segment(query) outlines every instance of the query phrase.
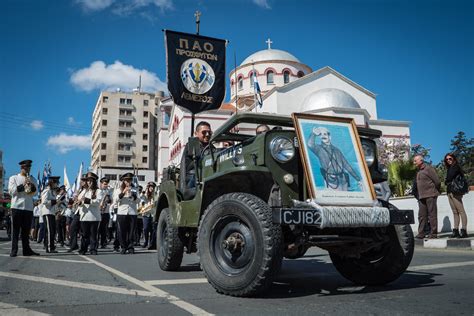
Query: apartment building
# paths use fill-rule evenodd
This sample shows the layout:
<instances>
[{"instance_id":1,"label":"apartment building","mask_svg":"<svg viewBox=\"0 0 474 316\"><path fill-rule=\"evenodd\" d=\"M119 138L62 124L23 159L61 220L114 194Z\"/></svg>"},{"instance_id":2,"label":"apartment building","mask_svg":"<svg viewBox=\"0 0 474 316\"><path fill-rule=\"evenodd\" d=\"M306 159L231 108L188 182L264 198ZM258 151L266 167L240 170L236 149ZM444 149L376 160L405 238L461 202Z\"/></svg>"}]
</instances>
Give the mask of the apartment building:
<instances>
[{"instance_id":1,"label":"apartment building","mask_svg":"<svg viewBox=\"0 0 474 316\"><path fill-rule=\"evenodd\" d=\"M163 92L151 93L137 91L131 92L116 91L116 92L103 91L99 96L93 113L91 163L92 168L113 181L118 180L121 174L137 170L139 182L142 186L149 181L156 181L157 125L157 104L163 96Z\"/></svg>"}]
</instances>

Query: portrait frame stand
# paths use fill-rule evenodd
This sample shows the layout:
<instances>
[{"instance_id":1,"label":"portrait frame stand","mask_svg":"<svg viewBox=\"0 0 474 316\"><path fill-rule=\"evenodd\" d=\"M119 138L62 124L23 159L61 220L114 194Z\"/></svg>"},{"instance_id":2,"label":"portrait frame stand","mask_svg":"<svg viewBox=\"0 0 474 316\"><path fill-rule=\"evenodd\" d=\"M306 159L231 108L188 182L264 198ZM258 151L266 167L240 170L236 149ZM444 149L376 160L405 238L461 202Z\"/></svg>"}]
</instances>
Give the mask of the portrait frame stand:
<instances>
[{"instance_id":1,"label":"portrait frame stand","mask_svg":"<svg viewBox=\"0 0 474 316\"><path fill-rule=\"evenodd\" d=\"M315 204L326 206L373 206L376 202L376 195L368 167L366 163L356 124L353 118L327 116L304 113L293 113L292 116L298 139L299 149L305 175L309 197Z\"/></svg>"}]
</instances>

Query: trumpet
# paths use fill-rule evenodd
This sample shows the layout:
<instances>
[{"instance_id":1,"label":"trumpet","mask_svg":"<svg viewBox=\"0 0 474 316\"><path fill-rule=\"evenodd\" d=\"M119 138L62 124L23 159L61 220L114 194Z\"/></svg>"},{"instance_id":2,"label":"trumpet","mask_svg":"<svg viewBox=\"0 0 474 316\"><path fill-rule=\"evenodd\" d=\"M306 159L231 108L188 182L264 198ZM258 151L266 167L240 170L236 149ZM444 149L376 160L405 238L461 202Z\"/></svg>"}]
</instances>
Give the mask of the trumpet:
<instances>
[{"instance_id":1,"label":"trumpet","mask_svg":"<svg viewBox=\"0 0 474 316\"><path fill-rule=\"evenodd\" d=\"M153 207L154 203L155 202L151 201L146 204L141 206L140 207L138 210L138 215L144 215L150 211Z\"/></svg>"}]
</instances>

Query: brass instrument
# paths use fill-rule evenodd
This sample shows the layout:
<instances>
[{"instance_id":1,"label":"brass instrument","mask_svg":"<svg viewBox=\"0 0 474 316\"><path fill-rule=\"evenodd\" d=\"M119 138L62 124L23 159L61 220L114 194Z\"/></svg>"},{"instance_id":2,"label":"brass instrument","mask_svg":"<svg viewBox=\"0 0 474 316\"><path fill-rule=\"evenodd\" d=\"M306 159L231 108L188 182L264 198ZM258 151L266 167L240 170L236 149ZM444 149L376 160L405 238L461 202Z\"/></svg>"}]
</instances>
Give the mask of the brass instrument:
<instances>
[{"instance_id":1,"label":"brass instrument","mask_svg":"<svg viewBox=\"0 0 474 316\"><path fill-rule=\"evenodd\" d=\"M31 179L29 173L28 174L27 172L26 177L24 184L24 188L25 194L26 192L28 194L32 192L32 186Z\"/></svg>"},{"instance_id":2,"label":"brass instrument","mask_svg":"<svg viewBox=\"0 0 474 316\"><path fill-rule=\"evenodd\" d=\"M154 201L153 200L143 205L138 208L138 215L145 215L147 213L152 209L154 205Z\"/></svg>"},{"instance_id":3,"label":"brass instrument","mask_svg":"<svg viewBox=\"0 0 474 316\"><path fill-rule=\"evenodd\" d=\"M108 193L104 195L99 205L99 208L102 215L105 211L107 206L111 201L110 197L110 193Z\"/></svg>"}]
</instances>

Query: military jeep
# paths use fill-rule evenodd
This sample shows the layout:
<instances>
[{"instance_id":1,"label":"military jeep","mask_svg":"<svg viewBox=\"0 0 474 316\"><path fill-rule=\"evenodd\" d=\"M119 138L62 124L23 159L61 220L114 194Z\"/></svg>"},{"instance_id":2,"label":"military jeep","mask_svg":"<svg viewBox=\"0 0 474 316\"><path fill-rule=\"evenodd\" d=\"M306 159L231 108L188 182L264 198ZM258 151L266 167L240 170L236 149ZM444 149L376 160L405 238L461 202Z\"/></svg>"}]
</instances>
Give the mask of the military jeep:
<instances>
[{"instance_id":1,"label":"military jeep","mask_svg":"<svg viewBox=\"0 0 474 316\"><path fill-rule=\"evenodd\" d=\"M198 253L201 267L210 284L220 293L235 296L254 296L268 289L280 269L283 258L295 259L303 256L309 247L316 246L327 250L336 268L344 277L357 284L380 285L396 280L410 264L414 249L413 233L409 224L414 223L413 210L400 210L387 203L361 210L370 216L357 216L360 208L340 207L336 210L352 214L351 221L326 220L336 209L314 206L309 199L302 161L298 148L299 141L290 116L250 113L235 114L211 136L209 145L201 151L198 138L190 138L187 148L195 163L196 187L190 188L186 187L184 171L186 166L168 168L159 187L159 196L155 218L158 219L157 248L158 262L161 269L167 271L179 270L184 253ZM375 139L380 137L380 131L359 127L358 131L373 184L387 180L377 161ZM256 135L251 125L266 124L274 128L265 133ZM216 148L222 141L232 141L234 145L227 148ZM372 209L385 211L375 216L371 216Z\"/></svg>"}]
</instances>

